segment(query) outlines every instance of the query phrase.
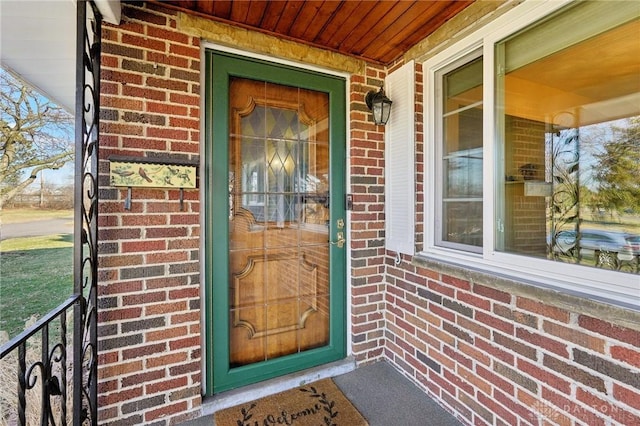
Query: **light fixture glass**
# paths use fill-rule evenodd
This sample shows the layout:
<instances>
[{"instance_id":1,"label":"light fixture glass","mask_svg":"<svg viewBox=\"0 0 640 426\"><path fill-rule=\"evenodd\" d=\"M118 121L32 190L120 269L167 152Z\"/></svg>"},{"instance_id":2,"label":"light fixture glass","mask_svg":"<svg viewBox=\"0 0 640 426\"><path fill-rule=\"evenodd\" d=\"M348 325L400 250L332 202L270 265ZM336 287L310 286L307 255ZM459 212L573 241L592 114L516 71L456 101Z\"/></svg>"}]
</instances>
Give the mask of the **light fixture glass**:
<instances>
[{"instance_id":1,"label":"light fixture glass","mask_svg":"<svg viewBox=\"0 0 640 426\"><path fill-rule=\"evenodd\" d=\"M382 86L378 92L372 91L368 92L366 96L365 101L368 107L372 112L375 124L380 125L385 125L389 119L392 101L386 97Z\"/></svg>"}]
</instances>

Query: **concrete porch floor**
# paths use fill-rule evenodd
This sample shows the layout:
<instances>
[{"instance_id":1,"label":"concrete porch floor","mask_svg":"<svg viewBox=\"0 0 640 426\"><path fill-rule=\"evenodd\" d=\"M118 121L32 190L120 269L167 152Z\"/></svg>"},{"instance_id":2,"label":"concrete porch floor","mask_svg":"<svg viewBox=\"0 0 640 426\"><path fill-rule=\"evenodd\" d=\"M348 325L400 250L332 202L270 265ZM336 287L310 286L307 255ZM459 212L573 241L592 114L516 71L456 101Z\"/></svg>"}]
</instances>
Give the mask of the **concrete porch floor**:
<instances>
[{"instance_id":1,"label":"concrete porch floor","mask_svg":"<svg viewBox=\"0 0 640 426\"><path fill-rule=\"evenodd\" d=\"M347 373L333 377L335 382L347 397L368 421L370 426L390 426L418 424L428 426L461 426L460 422L436 403L411 382L386 362L382 361L377 363L361 367ZM203 417L183 423L179 426L214 426L213 415L207 415Z\"/></svg>"}]
</instances>

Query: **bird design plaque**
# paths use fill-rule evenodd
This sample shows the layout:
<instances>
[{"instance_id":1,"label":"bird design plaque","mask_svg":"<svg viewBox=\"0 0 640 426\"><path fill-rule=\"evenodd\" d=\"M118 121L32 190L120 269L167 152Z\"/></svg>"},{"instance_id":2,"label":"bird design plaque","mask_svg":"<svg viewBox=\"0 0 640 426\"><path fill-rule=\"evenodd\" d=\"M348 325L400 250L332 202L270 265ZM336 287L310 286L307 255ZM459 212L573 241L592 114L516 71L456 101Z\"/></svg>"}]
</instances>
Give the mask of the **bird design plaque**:
<instances>
[{"instance_id":1,"label":"bird design plaque","mask_svg":"<svg viewBox=\"0 0 640 426\"><path fill-rule=\"evenodd\" d=\"M151 163L145 162L119 161L110 161L110 185L118 187L136 187L190 189L196 188L196 165Z\"/></svg>"}]
</instances>

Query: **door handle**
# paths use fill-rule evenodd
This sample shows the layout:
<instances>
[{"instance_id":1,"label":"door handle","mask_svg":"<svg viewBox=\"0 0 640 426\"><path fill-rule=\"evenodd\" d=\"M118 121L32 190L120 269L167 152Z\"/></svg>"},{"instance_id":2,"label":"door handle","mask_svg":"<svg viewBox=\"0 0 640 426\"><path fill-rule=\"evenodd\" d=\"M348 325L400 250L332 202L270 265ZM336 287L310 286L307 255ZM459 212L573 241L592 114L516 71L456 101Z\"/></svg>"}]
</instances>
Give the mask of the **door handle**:
<instances>
[{"instance_id":1,"label":"door handle","mask_svg":"<svg viewBox=\"0 0 640 426\"><path fill-rule=\"evenodd\" d=\"M344 237L344 233L342 232L337 232L336 237L337 235L337 241L333 242L334 241L330 242L332 245L336 245L339 248L343 248L346 241L346 240Z\"/></svg>"}]
</instances>

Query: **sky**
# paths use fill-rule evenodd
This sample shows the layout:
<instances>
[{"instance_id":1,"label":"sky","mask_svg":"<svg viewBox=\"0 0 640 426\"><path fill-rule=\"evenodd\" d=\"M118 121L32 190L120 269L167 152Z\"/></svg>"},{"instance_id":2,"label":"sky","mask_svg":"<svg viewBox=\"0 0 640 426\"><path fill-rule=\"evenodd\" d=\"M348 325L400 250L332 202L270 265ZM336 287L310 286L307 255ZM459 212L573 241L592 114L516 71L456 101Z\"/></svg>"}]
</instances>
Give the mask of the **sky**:
<instances>
[{"instance_id":1,"label":"sky","mask_svg":"<svg viewBox=\"0 0 640 426\"><path fill-rule=\"evenodd\" d=\"M44 173L44 178L45 184L50 184L58 186L70 185L73 184L74 172L74 164L68 162L64 167L58 170L45 170L40 173ZM31 189L35 186L40 184L40 176L36 183L32 184L30 188Z\"/></svg>"}]
</instances>

